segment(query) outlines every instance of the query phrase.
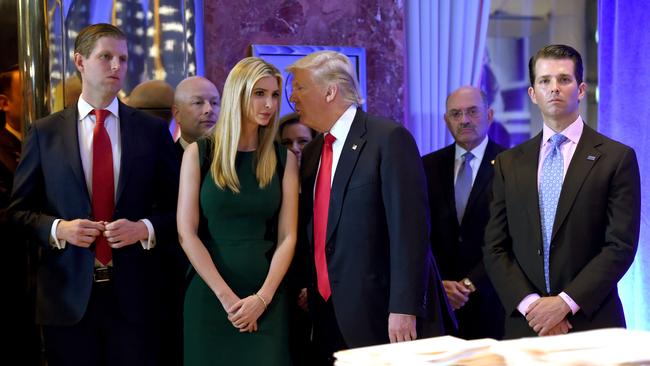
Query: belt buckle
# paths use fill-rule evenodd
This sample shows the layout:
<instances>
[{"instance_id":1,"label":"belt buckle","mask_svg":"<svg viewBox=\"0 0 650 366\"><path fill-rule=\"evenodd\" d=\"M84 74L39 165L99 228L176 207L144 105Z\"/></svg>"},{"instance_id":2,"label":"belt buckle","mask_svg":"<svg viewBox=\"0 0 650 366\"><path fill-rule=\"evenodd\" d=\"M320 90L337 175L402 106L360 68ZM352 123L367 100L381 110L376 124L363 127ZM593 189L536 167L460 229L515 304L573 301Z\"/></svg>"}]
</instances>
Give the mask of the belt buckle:
<instances>
[{"instance_id":1,"label":"belt buckle","mask_svg":"<svg viewBox=\"0 0 650 366\"><path fill-rule=\"evenodd\" d=\"M110 267L98 267L94 269L93 278L94 282L97 283L107 282L110 281L111 277L111 272L112 272Z\"/></svg>"}]
</instances>

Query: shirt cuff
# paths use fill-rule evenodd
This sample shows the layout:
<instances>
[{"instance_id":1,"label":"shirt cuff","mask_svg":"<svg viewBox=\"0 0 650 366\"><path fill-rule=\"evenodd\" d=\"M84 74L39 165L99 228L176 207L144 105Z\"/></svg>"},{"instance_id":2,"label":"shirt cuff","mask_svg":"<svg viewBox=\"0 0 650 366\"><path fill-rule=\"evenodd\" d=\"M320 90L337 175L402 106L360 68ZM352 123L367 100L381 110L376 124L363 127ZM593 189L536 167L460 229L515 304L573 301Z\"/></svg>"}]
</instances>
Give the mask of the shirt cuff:
<instances>
[{"instance_id":1,"label":"shirt cuff","mask_svg":"<svg viewBox=\"0 0 650 366\"><path fill-rule=\"evenodd\" d=\"M560 298L565 301L570 308L573 315L574 315L580 310L580 306L567 294L565 292L561 292L559 295Z\"/></svg>"},{"instance_id":2,"label":"shirt cuff","mask_svg":"<svg viewBox=\"0 0 650 366\"><path fill-rule=\"evenodd\" d=\"M527 295L519 304L516 309L525 317L531 304L533 303L540 298L540 295L533 293Z\"/></svg>"},{"instance_id":3,"label":"shirt cuff","mask_svg":"<svg viewBox=\"0 0 650 366\"><path fill-rule=\"evenodd\" d=\"M51 234L49 242L50 246L57 249L65 249L66 245L66 241L57 239L56 234L57 229L59 222L63 219L55 219L52 225L51 230Z\"/></svg>"},{"instance_id":4,"label":"shirt cuff","mask_svg":"<svg viewBox=\"0 0 650 366\"><path fill-rule=\"evenodd\" d=\"M143 219L139 221L143 222L146 225L148 233L148 238L145 240L140 240L140 242L144 250L149 250L154 248L156 244L154 227L153 226L151 222L147 219Z\"/></svg>"}]
</instances>

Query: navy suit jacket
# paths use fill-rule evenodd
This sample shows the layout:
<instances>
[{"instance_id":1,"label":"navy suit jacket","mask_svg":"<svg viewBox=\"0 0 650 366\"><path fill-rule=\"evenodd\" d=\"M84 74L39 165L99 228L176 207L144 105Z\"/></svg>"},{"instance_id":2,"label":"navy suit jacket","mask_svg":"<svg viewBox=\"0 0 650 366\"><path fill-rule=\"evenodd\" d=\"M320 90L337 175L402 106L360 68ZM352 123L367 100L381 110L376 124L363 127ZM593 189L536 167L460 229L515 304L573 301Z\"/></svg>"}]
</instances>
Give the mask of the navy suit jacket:
<instances>
[{"instance_id":1,"label":"navy suit jacket","mask_svg":"<svg viewBox=\"0 0 650 366\"><path fill-rule=\"evenodd\" d=\"M21 226L41 247L42 254L38 265L36 319L42 325L71 325L77 323L85 313L93 284L94 246L83 248L68 244L64 250L53 248L50 242L50 232L54 219L71 220L81 218L92 219L91 202L83 172L79 149L77 106L74 106L34 122L26 137L22 158L16 171L12 202L9 209L14 224ZM160 313L162 286L161 251L176 241L175 218L179 169L172 139L163 121L119 103L119 114L121 149L121 166L117 189L113 220L124 218L133 221L148 218L154 226L157 244L152 250L144 250L139 242L113 251L113 280L119 308L128 321L139 323L157 320Z\"/></svg>"},{"instance_id":2,"label":"navy suit jacket","mask_svg":"<svg viewBox=\"0 0 650 366\"><path fill-rule=\"evenodd\" d=\"M565 176L558 204L552 233L550 255L550 294L546 292L543 265L543 247L541 233L537 179L538 164L542 133L518 146L499 155L496 160L491 215L486 231L484 254L485 265L506 310L505 338L531 336L535 334L516 308L526 295L536 293L543 296L554 295L564 291L580 306L580 310L568 318L575 331L609 327L625 327L625 321L622 306L617 290L617 284L633 262L639 238L640 220L640 177L635 151L629 147L608 138L585 126Z\"/></svg>"},{"instance_id":3,"label":"navy suit jacket","mask_svg":"<svg viewBox=\"0 0 650 366\"><path fill-rule=\"evenodd\" d=\"M489 205L492 194L493 165L496 155L505 149L489 139L472 187L462 222L458 223L456 211L454 181L455 143L423 157L424 170L427 176L431 218L431 246L443 280L459 281L465 277L469 278L478 290L470 295L470 300L460 309L455 312L459 325L458 336L468 339L475 339L488 337L498 339L503 338L503 310L498 297L487 275L483 262L484 233L489 217Z\"/></svg>"},{"instance_id":4,"label":"navy suit jacket","mask_svg":"<svg viewBox=\"0 0 650 366\"><path fill-rule=\"evenodd\" d=\"M425 178L417 147L410 133L402 126L394 122L370 116L358 108L335 171L331 191L326 240L326 255L332 292L331 299L340 330L348 347L355 347L389 342L387 325L389 313L418 315L418 338L443 334L443 323L454 318L447 304L429 244L429 221ZM313 192L324 138L320 135L304 148L301 168L302 198L301 213L308 216L302 220L307 225L308 249L311 260L311 274L310 299L318 296L313 261Z\"/></svg>"}]
</instances>

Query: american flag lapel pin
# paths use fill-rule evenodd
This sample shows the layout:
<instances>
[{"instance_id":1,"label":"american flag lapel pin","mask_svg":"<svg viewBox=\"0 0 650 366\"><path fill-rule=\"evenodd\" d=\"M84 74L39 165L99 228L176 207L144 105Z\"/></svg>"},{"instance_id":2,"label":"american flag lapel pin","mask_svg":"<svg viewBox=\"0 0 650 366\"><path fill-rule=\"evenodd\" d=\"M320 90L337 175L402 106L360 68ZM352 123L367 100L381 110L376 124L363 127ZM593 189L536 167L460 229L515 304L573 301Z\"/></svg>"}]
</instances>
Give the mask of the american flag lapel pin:
<instances>
[{"instance_id":1,"label":"american flag lapel pin","mask_svg":"<svg viewBox=\"0 0 650 366\"><path fill-rule=\"evenodd\" d=\"M596 156L592 155L588 155L587 158L587 160L591 161L595 161L596 160Z\"/></svg>"}]
</instances>

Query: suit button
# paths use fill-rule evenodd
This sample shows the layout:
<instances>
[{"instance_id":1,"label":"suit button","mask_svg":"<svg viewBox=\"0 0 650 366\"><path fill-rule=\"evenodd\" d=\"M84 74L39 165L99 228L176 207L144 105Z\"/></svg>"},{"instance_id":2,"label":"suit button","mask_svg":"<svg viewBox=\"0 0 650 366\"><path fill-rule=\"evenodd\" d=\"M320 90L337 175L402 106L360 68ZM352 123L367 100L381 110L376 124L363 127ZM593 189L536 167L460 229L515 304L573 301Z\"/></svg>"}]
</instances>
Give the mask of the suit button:
<instances>
[{"instance_id":1,"label":"suit button","mask_svg":"<svg viewBox=\"0 0 650 366\"><path fill-rule=\"evenodd\" d=\"M464 242L463 241L463 237L461 236L459 236L458 241L460 243Z\"/></svg>"},{"instance_id":2,"label":"suit button","mask_svg":"<svg viewBox=\"0 0 650 366\"><path fill-rule=\"evenodd\" d=\"M331 247L327 247L326 249L326 253L328 254L332 254L334 252L333 247L329 246Z\"/></svg>"}]
</instances>

